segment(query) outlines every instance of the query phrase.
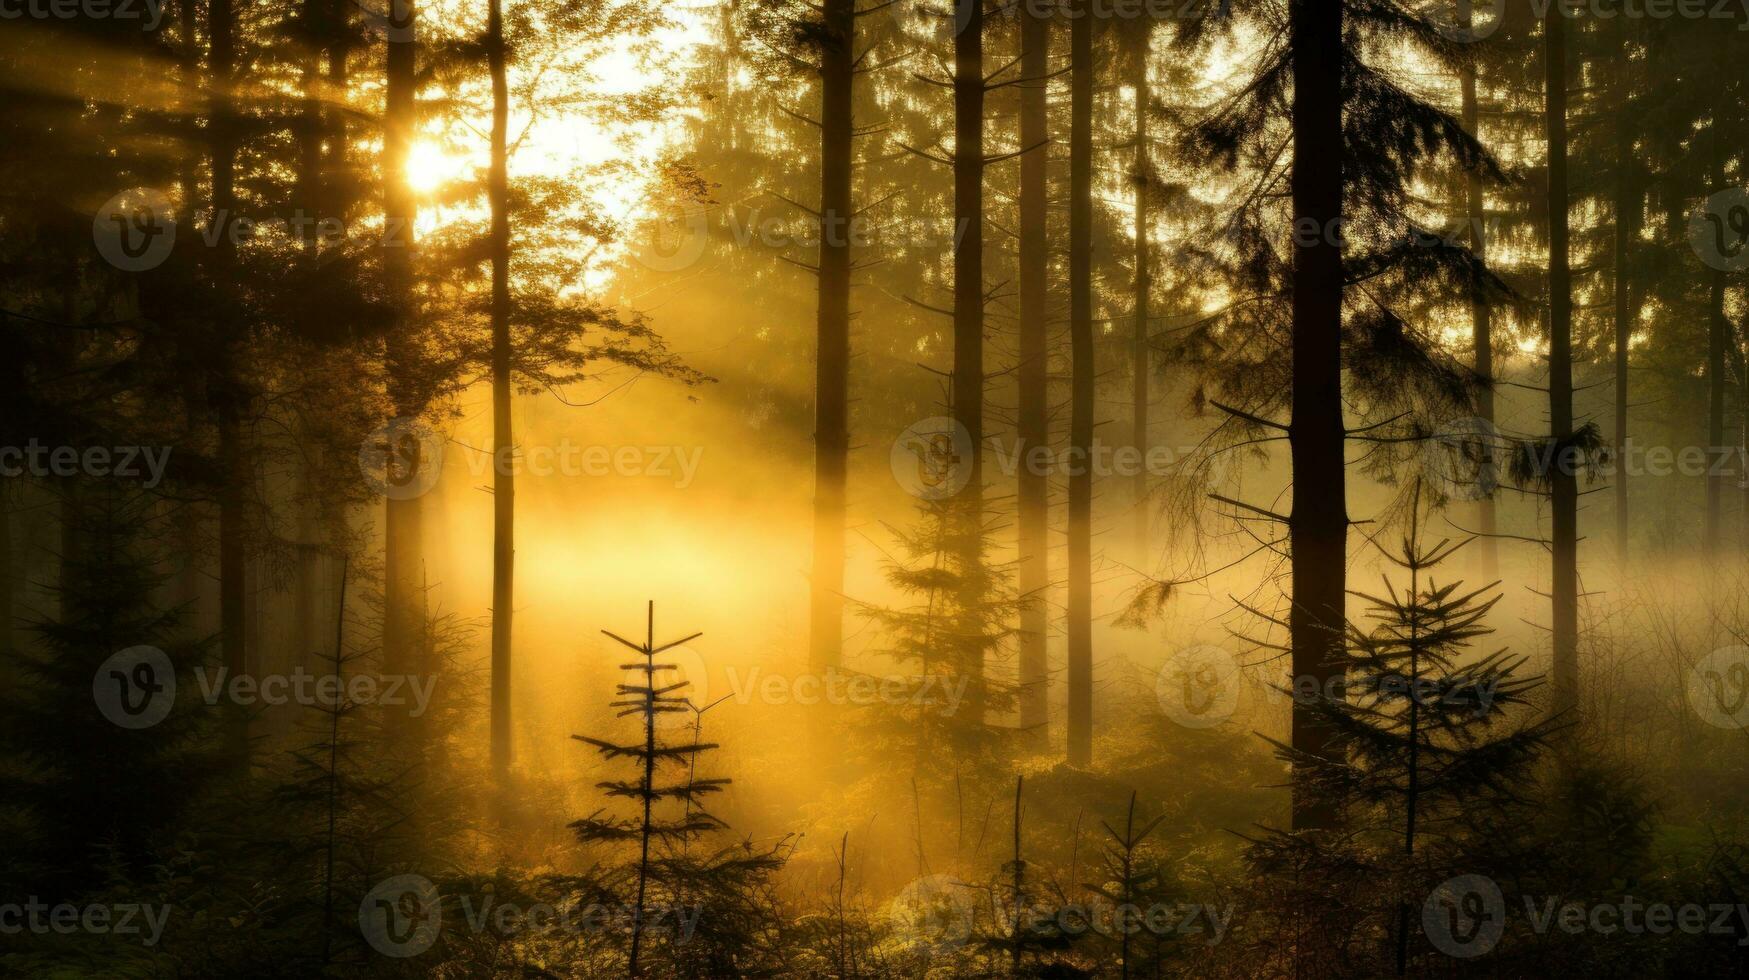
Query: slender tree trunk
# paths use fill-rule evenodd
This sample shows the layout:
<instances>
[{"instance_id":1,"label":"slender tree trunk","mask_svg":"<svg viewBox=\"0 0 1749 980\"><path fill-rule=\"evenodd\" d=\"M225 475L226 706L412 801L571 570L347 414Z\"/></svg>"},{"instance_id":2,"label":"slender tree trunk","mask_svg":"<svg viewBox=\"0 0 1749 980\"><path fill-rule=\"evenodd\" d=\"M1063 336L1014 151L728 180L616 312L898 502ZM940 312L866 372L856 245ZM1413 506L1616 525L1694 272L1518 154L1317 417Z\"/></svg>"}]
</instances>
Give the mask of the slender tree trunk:
<instances>
[{"instance_id":1,"label":"slender tree trunk","mask_svg":"<svg viewBox=\"0 0 1749 980\"><path fill-rule=\"evenodd\" d=\"M418 314L413 265L417 203L406 177L407 160L417 131L416 88L416 0L395 0L386 54L385 118L382 163L385 220L384 267L393 316L385 346L391 401L398 417L415 417L426 408L422 395L410 389L417 372L410 338ZM422 497L386 498L384 529L384 602L383 653L386 672L407 673L424 669L418 649L422 600ZM416 472L429 461L416 459L407 462Z\"/></svg>"},{"instance_id":2,"label":"slender tree trunk","mask_svg":"<svg viewBox=\"0 0 1749 980\"><path fill-rule=\"evenodd\" d=\"M9 691L16 676L12 655L14 644L14 628L16 611L17 579L12 530L13 492L10 484L0 484L0 684L6 684Z\"/></svg>"},{"instance_id":3,"label":"slender tree trunk","mask_svg":"<svg viewBox=\"0 0 1749 980\"><path fill-rule=\"evenodd\" d=\"M1710 277L1709 292L1709 325L1707 365L1708 389L1707 451L1710 464L1714 454L1723 451L1725 419L1725 362L1728 327L1725 308L1726 274L1721 270L1713 270ZM1726 476L1719 467L1709 466L1706 484L1706 510L1703 552L1715 561L1721 552L1723 532L1723 494Z\"/></svg>"},{"instance_id":4,"label":"slender tree trunk","mask_svg":"<svg viewBox=\"0 0 1749 980\"><path fill-rule=\"evenodd\" d=\"M1472 289L1471 306L1474 370L1482 382L1477 408L1480 418L1492 426L1495 420L1494 368L1491 329L1491 310L1482 286L1478 282ZM1487 487L1487 492L1477 500L1478 539L1476 545L1483 581L1494 581L1498 570L1497 518L1493 487ZM1487 255L1486 212L1481 182L1474 173L1465 173L1465 208L1471 248L1478 260L1485 263ZM1473 138L1480 136L1476 70L1467 64L1460 73L1462 121L1465 129ZM1464 28L1469 27L1470 3L1459 2Z\"/></svg>"},{"instance_id":5,"label":"slender tree trunk","mask_svg":"<svg viewBox=\"0 0 1749 980\"><path fill-rule=\"evenodd\" d=\"M1629 431L1629 359L1631 335L1637 312L1633 299L1630 269L1632 238L1637 233L1640 203L1637 195L1629 186L1625 171L1631 160L1631 141L1623 134L1618 152L1617 194L1615 203L1613 300L1614 306L1614 420L1616 531L1618 559L1625 564L1629 556L1630 516L1629 472L1625 464Z\"/></svg>"},{"instance_id":6,"label":"slender tree trunk","mask_svg":"<svg viewBox=\"0 0 1749 980\"><path fill-rule=\"evenodd\" d=\"M1067 649L1068 653L1068 762L1075 766L1089 766L1092 761L1091 513L1094 386L1092 268L1092 120L1094 76L1091 6L1083 0L1071 27L1071 180L1070 197L1071 469L1069 477Z\"/></svg>"},{"instance_id":7,"label":"slender tree trunk","mask_svg":"<svg viewBox=\"0 0 1749 980\"><path fill-rule=\"evenodd\" d=\"M1709 280L1707 368L1708 389L1707 448L1709 464L1714 454L1723 451L1725 419L1725 365L1728 329L1726 306L1726 271L1714 268ZM1703 554L1715 562L1721 555L1723 532L1723 497L1726 477L1721 467L1708 466L1705 495L1706 503ZM1719 115L1714 113L1711 136L1714 187L1726 187L1725 150Z\"/></svg>"},{"instance_id":8,"label":"slender tree trunk","mask_svg":"<svg viewBox=\"0 0 1749 980\"><path fill-rule=\"evenodd\" d=\"M233 678L248 674L250 666L248 648L246 515L250 471L245 446L246 399L235 339L225 336L219 340L216 404L220 482L218 493L218 536L220 595L220 634L225 668ZM211 0L209 7L209 68L213 93L210 124L211 148L212 221L217 234L213 258L216 277L223 288L228 286L235 255L229 229L235 210L235 132L230 103L235 57L235 20L231 0ZM248 752L248 726L239 713L231 735L233 752L246 763Z\"/></svg>"},{"instance_id":9,"label":"slender tree trunk","mask_svg":"<svg viewBox=\"0 0 1749 980\"><path fill-rule=\"evenodd\" d=\"M821 46L821 222L816 364L814 537L811 588L811 658L815 671L833 670L841 661L847 484L851 252L853 157L853 89L855 70L855 0L824 0L825 39Z\"/></svg>"},{"instance_id":10,"label":"slender tree trunk","mask_svg":"<svg viewBox=\"0 0 1749 980\"><path fill-rule=\"evenodd\" d=\"M1558 5L1544 18L1548 210L1550 337L1549 386L1551 438L1555 449L1549 476L1553 531L1552 546L1553 708L1557 711L1573 710L1578 705L1576 479L1577 462L1570 451L1574 432L1571 333L1572 298L1569 266L1566 56L1566 16Z\"/></svg>"},{"instance_id":11,"label":"slender tree trunk","mask_svg":"<svg viewBox=\"0 0 1749 980\"><path fill-rule=\"evenodd\" d=\"M1049 246L1048 241L1048 91L1050 23L1023 6L1020 23L1022 55L1021 74L1026 81L1021 90L1020 146L1027 150L1020 163L1019 346L1018 451L1022 460L1035 447L1049 446L1047 371ZM1019 589L1031 602L1022 613L1019 643L1020 723L1041 746L1049 743L1047 646L1048 612L1044 594L1048 586L1048 482L1046 473L1022 464L1018 472Z\"/></svg>"},{"instance_id":12,"label":"slender tree trunk","mask_svg":"<svg viewBox=\"0 0 1749 980\"><path fill-rule=\"evenodd\" d=\"M1632 242L1639 232L1642 204L1634 172L1633 130L1629 127L1630 99L1626 74L1617 77L1615 190L1613 230L1614 416L1616 543L1618 560L1625 566L1629 553L1631 535L1629 477L1626 464L1629 429L1629 360L1631 336L1638 313L1632 291ZM1620 21L1622 64L1628 64L1628 21Z\"/></svg>"},{"instance_id":13,"label":"slender tree trunk","mask_svg":"<svg viewBox=\"0 0 1749 980\"><path fill-rule=\"evenodd\" d=\"M1150 357L1149 330L1149 304L1151 284L1148 199L1152 176L1149 148L1148 110L1151 97L1149 79L1152 31L1144 28L1134 70L1135 99L1133 184L1135 191L1134 237L1133 383L1133 442L1141 463L1134 478L1136 517L1134 550L1146 569L1149 556L1149 475L1146 460L1149 449Z\"/></svg>"},{"instance_id":14,"label":"slender tree trunk","mask_svg":"<svg viewBox=\"0 0 1749 980\"><path fill-rule=\"evenodd\" d=\"M955 503L962 526L957 532L961 567L969 573L981 563L982 494L984 297L983 276L983 168L985 82L983 50L983 14L981 0L971 0L955 40L954 102L955 118L955 148L953 158L955 232L958 237L954 255L954 359L952 377L952 409L954 419L963 427L968 438L969 478ZM984 704L984 667L979 663L968 665L973 674L967 696L969 717L975 722L982 720ZM965 597L968 607L983 598L969 592Z\"/></svg>"},{"instance_id":15,"label":"slender tree trunk","mask_svg":"<svg viewBox=\"0 0 1749 980\"><path fill-rule=\"evenodd\" d=\"M1290 0L1290 31L1295 93L1292 118L1295 153L1291 191L1295 229L1316 228L1320 233L1294 235L1292 423L1289 437L1294 491L1288 541L1292 559L1291 656L1295 687L1310 680L1321 693L1340 672L1340 647L1344 629L1347 519L1345 504L1345 429L1342 411L1341 352L1343 265L1340 244L1330 230L1341 228L1343 189L1341 59L1344 48L1341 7L1312 0ZM1317 706L1296 698L1292 712L1291 747L1309 757L1328 758L1333 754L1332 733L1320 722ZM1334 801L1319 798L1297 777L1293 786L1292 825L1296 830L1331 827L1338 819Z\"/></svg>"},{"instance_id":16,"label":"slender tree trunk","mask_svg":"<svg viewBox=\"0 0 1749 980\"><path fill-rule=\"evenodd\" d=\"M489 0L487 51L493 94L493 103L488 194L491 211L490 250L492 273L491 315L494 440L494 523L492 628L491 761L494 775L502 787L508 778L512 757L512 626L514 611L514 450L511 407L510 262L510 236L508 206L508 130L509 98L501 0Z\"/></svg>"}]
</instances>

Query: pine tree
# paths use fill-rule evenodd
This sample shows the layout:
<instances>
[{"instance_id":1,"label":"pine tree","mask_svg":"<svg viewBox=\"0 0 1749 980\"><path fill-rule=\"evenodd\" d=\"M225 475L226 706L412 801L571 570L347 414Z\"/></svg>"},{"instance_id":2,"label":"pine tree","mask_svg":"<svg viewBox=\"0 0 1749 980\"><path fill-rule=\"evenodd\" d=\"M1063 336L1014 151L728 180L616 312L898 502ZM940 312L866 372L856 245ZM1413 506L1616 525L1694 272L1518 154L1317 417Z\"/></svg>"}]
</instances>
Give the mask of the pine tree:
<instances>
[{"instance_id":1,"label":"pine tree","mask_svg":"<svg viewBox=\"0 0 1749 980\"><path fill-rule=\"evenodd\" d=\"M1511 715L1530 706L1529 693L1542 682L1519 673L1526 659L1502 650L1474 658L1468 648L1491 632L1484 622L1499 599L1491 585L1469 590L1459 580L1440 584L1433 574L1467 542L1444 539L1429 545L1420 528L1422 496L1418 483L1412 492L1406 529L1394 548L1380 544L1383 557L1408 576L1400 587L1387 578L1380 594L1353 593L1366 604L1371 627L1349 624L1342 663L1345 696L1315 702L1341 753L1335 763L1297 760L1313 772L1320 792L1345 810L1346 824L1364 840L1400 842L1400 860L1379 859L1382 867L1395 867L1401 893L1394 931L1398 974L1405 969L1411 923L1408 896L1423 894L1432 881L1421 873L1417 843L1429 838L1449 849L1456 825L1485 809L1497 809L1521 796L1529 771L1556 725L1550 718L1516 722ZM1281 746L1283 757L1294 758L1292 747Z\"/></svg>"},{"instance_id":2,"label":"pine tree","mask_svg":"<svg viewBox=\"0 0 1749 980\"><path fill-rule=\"evenodd\" d=\"M203 708L195 691L195 668L208 666L206 644L186 639L179 609L160 610L155 595L161 580L146 550L149 500L141 493L110 484L90 487L83 496L76 533L81 546L67 561L56 592L58 616L31 624L37 640L18 651L17 669L24 683L11 694L5 730L19 768L10 771L6 797L23 809L30 835L12 864L14 872L51 895L72 896L94 881L106 856L128 874L143 873L158 856L177 820L222 769L209 741L217 719Z\"/></svg>"},{"instance_id":3,"label":"pine tree","mask_svg":"<svg viewBox=\"0 0 1749 980\"><path fill-rule=\"evenodd\" d=\"M643 739L628 744L579 734L572 737L595 748L607 762L625 761L636 769L636 777L604 780L596 785L610 798L635 801L638 813L624 818L600 810L569 825L583 844L637 845L636 859L628 864L634 893L627 970L631 976L645 976L645 921L651 911L697 908L744 923L747 899L784 860L777 849L761 850L748 845L732 846L700 858L687 847L698 836L726 829L726 825L706 810L703 802L732 783L729 778L697 778L693 770L698 755L719 746L695 740L679 743L665 741L658 735L662 715L692 713L696 707L684 692L689 680L668 681L664 673L677 667L657 662L659 654L697 638L699 633L657 646L654 641L652 601L647 608L647 639L640 645L603 629L603 634L638 653L640 660L621 667L634 674L634 683L620 683L612 707L619 708L618 717L634 717L642 726ZM731 956L738 947L744 953L753 940L744 929L717 926L718 936L702 945L703 950ZM680 770L685 779L664 783L663 770ZM671 818L660 811L681 803L684 812ZM672 968L658 975L678 975ZM680 954L670 949L670 960Z\"/></svg>"},{"instance_id":4,"label":"pine tree","mask_svg":"<svg viewBox=\"0 0 1749 980\"><path fill-rule=\"evenodd\" d=\"M860 612L881 630L883 641L872 651L913 672L905 680L910 689L871 722L877 730L888 733L865 748L867 752L910 758L913 774L922 773L932 785L943 785L963 772L977 777L993 775L1007 750L1005 731L987 722L985 712L1000 714L1013 710L1017 700L1016 686L996 680L986 666L1007 653L1017 617L1031 601L1014 593L1011 567L988 558L992 528L988 514L975 521L964 514L974 502L955 497L919 504L920 519L913 528L896 530L901 554L887 569L887 581L910 604L895 608L859 602Z\"/></svg>"}]
</instances>

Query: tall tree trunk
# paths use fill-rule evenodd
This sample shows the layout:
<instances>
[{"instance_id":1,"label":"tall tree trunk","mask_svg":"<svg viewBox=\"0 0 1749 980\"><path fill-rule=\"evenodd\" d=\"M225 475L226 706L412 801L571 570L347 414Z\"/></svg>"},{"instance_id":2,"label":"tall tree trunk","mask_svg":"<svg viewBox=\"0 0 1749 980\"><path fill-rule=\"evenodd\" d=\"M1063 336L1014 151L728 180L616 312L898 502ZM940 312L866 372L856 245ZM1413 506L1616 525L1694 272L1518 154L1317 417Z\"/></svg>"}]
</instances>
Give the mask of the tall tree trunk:
<instances>
[{"instance_id":1,"label":"tall tree trunk","mask_svg":"<svg viewBox=\"0 0 1749 980\"><path fill-rule=\"evenodd\" d=\"M1544 18L1545 118L1547 148L1550 336L1549 376L1550 422L1553 447L1549 477L1552 515L1552 634L1553 638L1552 705L1557 712L1576 708L1578 701L1577 608L1576 461L1571 450L1574 431L1571 334L1572 301L1569 263L1566 56L1566 15L1558 5Z\"/></svg>"},{"instance_id":2,"label":"tall tree trunk","mask_svg":"<svg viewBox=\"0 0 1749 980\"><path fill-rule=\"evenodd\" d=\"M1491 310L1481 283L1472 287L1471 308L1474 369L1482 383L1477 406L1479 417L1492 426L1495 420L1494 368L1491 329ZM1478 539L1476 543L1483 581L1494 581L1498 570L1497 519L1493 487L1483 487L1486 492L1477 501ZM1481 182L1475 173L1466 172L1464 179L1465 207L1471 249L1479 261L1486 263L1487 253L1486 212ZM1472 64L1466 64L1460 72L1462 122L1466 131L1474 138L1480 137L1476 70ZM1469 29L1470 5L1466 0L1459 0L1461 27ZM1488 447L1492 453L1498 447Z\"/></svg>"},{"instance_id":3,"label":"tall tree trunk","mask_svg":"<svg viewBox=\"0 0 1749 980\"><path fill-rule=\"evenodd\" d=\"M1707 367L1708 390L1707 447L1709 464L1715 454L1723 451L1725 418L1725 366L1728 325L1726 309L1726 271L1714 268L1709 280ZM1725 477L1722 468L1709 465L1705 493L1706 507L1702 554L1715 561L1721 553L1723 530L1723 496ZM1725 152L1720 114L1714 112L1710 135L1713 187L1726 187Z\"/></svg>"},{"instance_id":4,"label":"tall tree trunk","mask_svg":"<svg viewBox=\"0 0 1749 980\"><path fill-rule=\"evenodd\" d=\"M1614 418L1616 541L1618 561L1625 565L1629 555L1631 529L1629 479L1626 463L1629 428L1629 359L1631 336L1638 313L1632 291L1632 244L1640 229L1642 203L1635 175L1633 130L1630 126L1630 80L1624 70L1616 75L1615 162L1613 216L1613 276ZM1619 21L1621 64L1629 64L1631 28L1627 20Z\"/></svg>"},{"instance_id":5,"label":"tall tree trunk","mask_svg":"<svg viewBox=\"0 0 1749 980\"><path fill-rule=\"evenodd\" d=\"M494 775L502 786L508 777L512 758L512 625L514 610L514 440L511 411L510 238L508 207L508 130L509 98L501 0L489 0L487 50L493 97L488 193L491 211L490 250L492 273L491 312L494 440L493 469L494 519L492 628L491 760Z\"/></svg>"},{"instance_id":6,"label":"tall tree trunk","mask_svg":"<svg viewBox=\"0 0 1749 980\"><path fill-rule=\"evenodd\" d=\"M1289 13L1295 96L1292 111L1294 151L1291 192L1295 229L1318 228L1319 234L1295 233L1292 296L1292 419L1289 437L1294 493L1289 525L1292 601L1290 616L1291 661L1295 687L1310 680L1321 693L1340 672L1339 659L1344 626L1347 527L1344 418L1342 413L1341 348L1343 265L1339 241L1327 231L1341 228L1343 195L1341 58L1344 50L1341 5L1292 0ZM1312 758L1330 758L1333 733L1320 721L1317 706L1296 697L1292 711L1291 747ZM1291 822L1294 829L1325 828L1337 822L1334 801L1320 798L1299 778L1294 779Z\"/></svg>"},{"instance_id":7,"label":"tall tree trunk","mask_svg":"<svg viewBox=\"0 0 1749 980\"><path fill-rule=\"evenodd\" d=\"M1134 72L1135 99L1133 184L1135 193L1134 238L1133 383L1133 443L1141 462L1134 477L1135 517L1135 551L1145 570L1149 556L1149 475L1146 460L1149 449L1150 355L1149 332L1149 295L1151 284L1148 199L1152 174L1149 149L1148 109L1151 97L1149 79L1152 31L1150 22L1144 20Z\"/></svg>"},{"instance_id":8,"label":"tall tree trunk","mask_svg":"<svg viewBox=\"0 0 1749 980\"><path fill-rule=\"evenodd\" d=\"M219 465L218 530L220 605L220 634L225 668L232 677L247 675L250 665L248 651L246 516L250 472L244 445L246 406L236 341L228 335L219 339L216 402ZM212 219L217 234L213 260L219 288L228 290L235 256L229 229L235 210L235 131L230 104L235 58L235 19L231 0L211 0L209 7L209 67L213 97L210 111ZM240 712L234 722L231 747L239 759L248 760L248 729Z\"/></svg>"},{"instance_id":9,"label":"tall tree trunk","mask_svg":"<svg viewBox=\"0 0 1749 980\"><path fill-rule=\"evenodd\" d=\"M1018 433L1018 450L1023 460L1034 447L1049 446L1047 371L1049 246L1048 241L1048 93L1050 21L1023 6L1020 24L1023 86L1021 90L1020 145L1025 151L1020 166ZM1019 642L1020 724L1041 746L1049 742L1047 640L1049 618L1045 595L1048 584L1048 482L1046 473L1022 464L1018 472L1018 582L1021 593L1032 600L1022 614Z\"/></svg>"},{"instance_id":10,"label":"tall tree trunk","mask_svg":"<svg viewBox=\"0 0 1749 980\"><path fill-rule=\"evenodd\" d=\"M955 146L953 164L956 247L954 254L954 358L952 376L952 412L968 436L968 481L954 502L962 525L957 532L961 567L969 572L982 562L982 500L984 295L983 278L983 170L985 81L984 77L982 0L970 0L955 40L954 100L955 120ZM974 724L982 719L984 704L984 668L981 663L968 665L972 672L966 708ZM983 599L967 590L967 604Z\"/></svg>"},{"instance_id":11,"label":"tall tree trunk","mask_svg":"<svg viewBox=\"0 0 1749 980\"><path fill-rule=\"evenodd\" d=\"M1068 668L1067 756L1070 765L1087 766L1092 763L1092 735L1091 528L1094 385L1092 270L1092 120L1094 77L1092 21L1089 2L1082 0L1071 27L1070 298L1071 367L1071 411L1068 537L1068 583L1067 626Z\"/></svg>"},{"instance_id":12,"label":"tall tree trunk","mask_svg":"<svg viewBox=\"0 0 1749 980\"><path fill-rule=\"evenodd\" d=\"M13 490L9 482L0 485L0 684L6 684L9 691L17 676L13 659L15 612L18 580L12 530Z\"/></svg>"},{"instance_id":13,"label":"tall tree trunk","mask_svg":"<svg viewBox=\"0 0 1749 980\"><path fill-rule=\"evenodd\" d=\"M382 170L385 220L384 269L393 316L385 346L391 401L398 416L414 418L426 408L422 395L410 389L417 370L409 334L416 328L417 302L413 265L417 203L406 176L406 165L417 130L416 87L416 0L394 0L386 54L386 83ZM383 655L386 673L405 673L425 669L417 649L422 607L422 497L388 495L385 506ZM422 458L408 461L414 472L429 463ZM420 448L417 439L411 441L416 452Z\"/></svg>"},{"instance_id":14,"label":"tall tree trunk","mask_svg":"<svg viewBox=\"0 0 1749 980\"><path fill-rule=\"evenodd\" d=\"M1616 537L1618 560L1625 564L1629 556L1630 516L1629 473L1625 465L1629 427L1629 359L1631 336L1637 313L1632 294L1631 265L1631 246L1639 226L1641 203L1629 172L1632 161L1632 139L1626 128L1624 112L1622 121L1617 123L1617 164L1614 209L1613 247L1614 373L1614 418Z\"/></svg>"},{"instance_id":15,"label":"tall tree trunk","mask_svg":"<svg viewBox=\"0 0 1749 980\"><path fill-rule=\"evenodd\" d=\"M1710 465L1715 454L1723 451L1725 419L1725 362L1728 326L1725 308L1726 272L1714 269L1711 274L1709 288L1709 321L1707 365L1708 387L1707 452ZM1721 468L1709 465L1706 485L1706 508L1703 553L1715 560L1721 551L1723 531L1723 493L1726 477Z\"/></svg>"},{"instance_id":16,"label":"tall tree trunk","mask_svg":"<svg viewBox=\"0 0 1749 980\"><path fill-rule=\"evenodd\" d=\"M835 668L841 660L847 483L851 249L853 159L853 87L855 71L855 0L824 0L825 39L821 46L821 188L816 370L814 535L811 585L810 646L813 668L821 672Z\"/></svg>"}]
</instances>

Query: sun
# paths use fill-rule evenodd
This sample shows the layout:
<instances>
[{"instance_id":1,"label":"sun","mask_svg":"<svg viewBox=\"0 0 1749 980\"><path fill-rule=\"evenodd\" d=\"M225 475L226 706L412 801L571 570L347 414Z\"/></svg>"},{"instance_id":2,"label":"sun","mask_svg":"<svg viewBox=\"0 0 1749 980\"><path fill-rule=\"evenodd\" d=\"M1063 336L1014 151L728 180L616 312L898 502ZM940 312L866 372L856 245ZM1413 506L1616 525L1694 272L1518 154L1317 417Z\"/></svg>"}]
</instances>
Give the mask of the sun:
<instances>
[{"instance_id":1,"label":"sun","mask_svg":"<svg viewBox=\"0 0 1749 980\"><path fill-rule=\"evenodd\" d=\"M466 175L470 163L465 158L448 154L440 145L432 141L420 140L412 146L405 167L405 176L409 186L417 193L428 194L449 183L455 182Z\"/></svg>"}]
</instances>

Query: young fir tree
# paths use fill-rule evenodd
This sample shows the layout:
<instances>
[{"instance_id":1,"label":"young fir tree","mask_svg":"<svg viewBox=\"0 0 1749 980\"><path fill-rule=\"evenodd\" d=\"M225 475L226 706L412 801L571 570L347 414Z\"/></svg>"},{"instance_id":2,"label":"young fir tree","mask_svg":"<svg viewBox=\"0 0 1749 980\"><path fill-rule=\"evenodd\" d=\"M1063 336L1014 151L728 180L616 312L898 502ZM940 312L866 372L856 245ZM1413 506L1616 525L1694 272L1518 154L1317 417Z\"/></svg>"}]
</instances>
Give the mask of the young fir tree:
<instances>
[{"instance_id":1,"label":"young fir tree","mask_svg":"<svg viewBox=\"0 0 1749 980\"><path fill-rule=\"evenodd\" d=\"M991 928L978 938L978 948L1006 967L1006 977L1065 976L1064 954L1072 945L1076 936L1060 927L1061 902L1051 900L1060 897L1049 893L1032 863L1025 859L1022 838L1024 776L1016 776L1012 822L1012 857L1001 867L1002 877L991 890L994 915Z\"/></svg>"},{"instance_id":2,"label":"young fir tree","mask_svg":"<svg viewBox=\"0 0 1749 980\"><path fill-rule=\"evenodd\" d=\"M987 515L976 521L961 516L967 508L981 507L981 498L955 497L921 503L919 523L908 529L894 529L902 554L886 570L889 584L912 603L898 608L859 603L863 615L879 627L886 642L875 650L909 671L903 696L882 699L889 708L875 722L877 737L863 748L876 758L912 758L914 770L933 785L942 785L960 775L992 774L1004 748L1006 731L986 722L988 716L1012 712L1018 700L1017 685L994 679L991 668L1008 652L1017 617L1029 601L1014 592L1011 567L987 558L993 528Z\"/></svg>"},{"instance_id":3,"label":"young fir tree","mask_svg":"<svg viewBox=\"0 0 1749 980\"><path fill-rule=\"evenodd\" d=\"M1395 547L1379 546L1386 559L1408 577L1397 585L1386 578L1380 594L1353 593L1367 604L1371 627L1349 623L1342 661L1345 696L1317 699L1321 720L1335 735L1338 756L1323 763L1297 756L1290 746L1280 746L1282 757L1312 773L1319 791L1338 804L1350 833L1339 839L1300 841L1271 838L1255 843L1250 858L1266 874L1282 874L1305 857L1296 853L1306 845L1326 852L1313 863L1328 872L1344 864L1349 874L1368 869L1396 882L1396 914L1378 922L1392 934L1396 971L1406 968L1413 911L1434 883L1462 872L1464 830L1479 811L1504 808L1515 801L1556 722L1548 718L1515 723L1511 714L1530 705L1529 692L1542 682L1518 673L1526 660L1502 650L1478 657L1469 656L1471 645L1492 632L1484 622L1498 600L1491 585L1469 590L1459 581L1440 583L1433 573L1468 542L1425 542L1421 526L1421 488L1412 489L1405 533ZM1371 891L1382 894L1373 876Z\"/></svg>"},{"instance_id":4,"label":"young fir tree","mask_svg":"<svg viewBox=\"0 0 1749 980\"><path fill-rule=\"evenodd\" d=\"M1165 901L1166 885L1161 867L1144 853L1143 845L1167 815L1163 813L1137 827L1136 819L1136 793L1132 791L1122 832L1102 820L1107 837L1101 860L1102 881L1083 887L1120 909L1151 909ZM1136 937L1120 921L1116 940L1120 977L1126 980L1136 975L1134 945Z\"/></svg>"},{"instance_id":5,"label":"young fir tree","mask_svg":"<svg viewBox=\"0 0 1749 980\"><path fill-rule=\"evenodd\" d=\"M178 609L162 610L154 603L160 579L143 545L150 500L127 487L88 486L76 513L81 523L71 530L79 545L63 558L63 579L56 588L58 616L32 624L37 639L17 653L21 686L11 692L6 724L14 762L7 770L5 798L22 810L28 836L8 867L42 897L71 897L101 878L100 867L117 868L127 876L146 872L167 844L176 821L221 767L209 741L213 721L189 692L195 685L194 669L207 659L206 645L183 639ZM124 662L112 659L132 648L141 654Z\"/></svg>"},{"instance_id":6,"label":"young fir tree","mask_svg":"<svg viewBox=\"0 0 1749 980\"><path fill-rule=\"evenodd\" d=\"M732 783L729 778L699 778L694 775L697 756L719 746L703 741L669 742L660 737L661 715L696 713L684 679L671 681L676 665L657 662L658 655L702 635L697 633L659 646L654 643L652 601L647 610L647 640L639 645L603 629L603 634L640 654L640 661L622 665L636 680L617 686L619 716L638 719L643 737L627 744L581 735L572 736L596 748L607 761L631 763L635 776L598 782L610 798L635 801L637 815L622 818L600 810L570 824L580 843L638 847L636 858L620 868L633 896L626 968L630 976L740 976L761 954L759 943L769 899L767 878L785 862L779 848L757 849L747 842L700 855L690 846L697 837L726 829L727 825L704 809L703 801ZM684 933L683 920L695 916L696 932ZM649 949L645 941L660 935L669 942ZM674 782L664 782L664 770L678 773ZM664 813L678 805L682 811L675 817ZM654 916L659 925L645 924Z\"/></svg>"},{"instance_id":7,"label":"young fir tree","mask_svg":"<svg viewBox=\"0 0 1749 980\"><path fill-rule=\"evenodd\" d=\"M392 762L386 767L370 751L372 731L366 709L346 695L352 678L362 670L363 654L345 649L346 562L340 570L338 607L332 651L323 656L324 678L333 677L332 697L321 693L314 704L309 743L290 751L291 770L270 797L281 820L297 820L298 831L278 833L291 876L302 885L287 916L299 939L288 953L319 971L377 955L358 945L351 912L387 867L405 861L412 853L405 799L411 775Z\"/></svg>"}]
</instances>

